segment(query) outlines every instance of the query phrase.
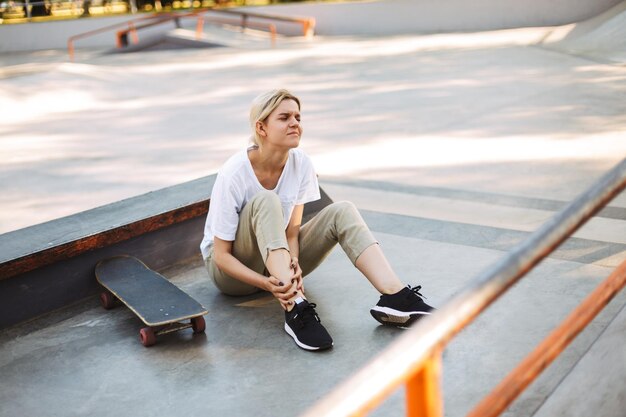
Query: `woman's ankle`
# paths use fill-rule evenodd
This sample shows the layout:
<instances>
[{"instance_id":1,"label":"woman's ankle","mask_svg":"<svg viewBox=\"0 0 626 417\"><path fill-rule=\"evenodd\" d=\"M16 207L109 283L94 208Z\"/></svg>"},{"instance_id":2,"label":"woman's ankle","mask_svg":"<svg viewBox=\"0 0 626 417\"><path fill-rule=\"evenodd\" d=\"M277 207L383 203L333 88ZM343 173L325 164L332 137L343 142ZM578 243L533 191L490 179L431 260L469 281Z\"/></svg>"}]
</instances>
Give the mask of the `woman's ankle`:
<instances>
[{"instance_id":1,"label":"woman's ankle","mask_svg":"<svg viewBox=\"0 0 626 417\"><path fill-rule=\"evenodd\" d=\"M304 301L306 301L306 299L303 294L299 292L296 294L289 300L285 310L287 312L291 312L297 303Z\"/></svg>"}]
</instances>

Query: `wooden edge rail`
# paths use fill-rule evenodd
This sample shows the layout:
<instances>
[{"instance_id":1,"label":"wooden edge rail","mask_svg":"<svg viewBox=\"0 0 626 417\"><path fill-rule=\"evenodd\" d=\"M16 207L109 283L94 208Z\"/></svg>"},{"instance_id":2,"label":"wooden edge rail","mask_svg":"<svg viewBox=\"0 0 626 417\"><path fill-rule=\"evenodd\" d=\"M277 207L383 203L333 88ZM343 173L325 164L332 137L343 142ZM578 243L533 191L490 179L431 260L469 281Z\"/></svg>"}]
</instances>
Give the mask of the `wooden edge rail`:
<instances>
[{"instance_id":1,"label":"wooden edge rail","mask_svg":"<svg viewBox=\"0 0 626 417\"><path fill-rule=\"evenodd\" d=\"M435 374L433 364L428 362L438 352L443 349L449 340L460 331L535 266L626 187L626 159L624 159L588 189L518 245L505 257L472 280L469 285L432 315L424 318L351 377L332 390L329 394L304 413L301 417L330 417L361 416L378 405L383 399L403 384L407 384L407 394L413 396L419 390L424 401L434 403L441 401L439 391L433 388L438 381L427 384L421 384L413 379L418 374L424 372ZM442 412L438 407L428 407L426 414L419 414L413 407L408 409L411 417L440 417ZM440 398L430 398L434 395Z\"/></svg>"},{"instance_id":2,"label":"wooden edge rail","mask_svg":"<svg viewBox=\"0 0 626 417\"><path fill-rule=\"evenodd\" d=\"M49 265L78 256L83 253L109 246L201 216L208 211L210 193L216 176L211 175L202 178L165 188L58 219L0 235L0 281Z\"/></svg>"},{"instance_id":3,"label":"wooden edge rail","mask_svg":"<svg viewBox=\"0 0 626 417\"><path fill-rule=\"evenodd\" d=\"M565 321L546 338L508 375L503 379L491 393L487 396L469 413L467 417L494 417L500 415L523 391L529 385L543 372L605 306L610 302L612 298L626 286L626 261L624 261L569 315Z\"/></svg>"},{"instance_id":4,"label":"wooden edge rail","mask_svg":"<svg viewBox=\"0 0 626 417\"><path fill-rule=\"evenodd\" d=\"M71 258L88 251L116 244L147 233L151 232L206 214L208 210L209 200L207 199L202 201L116 227L88 236L20 257L0 264L0 279L5 279L48 265Z\"/></svg>"}]
</instances>

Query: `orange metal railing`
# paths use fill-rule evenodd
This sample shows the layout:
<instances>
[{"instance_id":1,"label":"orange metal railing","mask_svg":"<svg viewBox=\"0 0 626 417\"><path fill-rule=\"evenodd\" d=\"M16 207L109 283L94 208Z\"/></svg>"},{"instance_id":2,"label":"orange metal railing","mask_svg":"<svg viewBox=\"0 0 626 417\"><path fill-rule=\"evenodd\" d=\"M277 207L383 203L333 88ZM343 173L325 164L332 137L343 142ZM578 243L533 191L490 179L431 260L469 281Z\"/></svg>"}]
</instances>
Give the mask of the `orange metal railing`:
<instances>
[{"instance_id":1,"label":"orange metal railing","mask_svg":"<svg viewBox=\"0 0 626 417\"><path fill-rule=\"evenodd\" d=\"M315 19L303 17L292 17L254 13L238 10L216 9L201 9L187 13L170 13L156 14L105 27L73 36L68 39L68 53L71 61L74 61L75 49L74 45L77 40L121 28L116 33L116 45L118 49L129 45L128 38L130 34L132 43L139 43L138 30L174 21L179 28L179 19L190 18L196 18L196 39L201 39L205 22L209 22L237 26L243 28L255 28L269 32L272 46L276 44L277 28L275 23L260 22L266 20L277 22L289 23L301 25L303 36L310 37L314 35ZM234 19L222 19L212 16L206 16L210 13L230 15Z\"/></svg>"},{"instance_id":2,"label":"orange metal railing","mask_svg":"<svg viewBox=\"0 0 626 417\"><path fill-rule=\"evenodd\" d=\"M210 9L205 12L212 12L235 15L241 17L241 21L240 25L244 28L248 26L250 18L262 20L269 20L281 22L299 24L302 28L302 35L308 37L313 36L316 22L314 18L308 17L296 17L264 14L248 12L248 11L225 9Z\"/></svg>"},{"instance_id":3,"label":"orange metal railing","mask_svg":"<svg viewBox=\"0 0 626 417\"><path fill-rule=\"evenodd\" d=\"M441 390L441 354L448 342L492 303L570 236L583 224L626 187L626 158L588 190L569 204L503 259L473 280L471 284L431 316L423 319L363 368L302 415L302 417L329 417L364 416L401 385L405 385L407 415L413 417L443 417L443 404ZM470 413L470 417L489 417L499 415L548 365L626 284L626 260L593 292L589 295L551 335L546 339Z\"/></svg>"},{"instance_id":4,"label":"orange metal railing","mask_svg":"<svg viewBox=\"0 0 626 417\"><path fill-rule=\"evenodd\" d=\"M197 18L196 29L196 39L201 39L202 35L203 35L204 23L208 21L208 22L221 24L228 25L240 25L244 29L247 27L263 30L266 29L270 34L270 38L272 47L274 47L276 43L277 29L275 24L269 23L264 24L255 22L246 22L246 26L244 26L239 22L231 20L215 18L211 17L211 18L200 15L199 14Z\"/></svg>"}]
</instances>

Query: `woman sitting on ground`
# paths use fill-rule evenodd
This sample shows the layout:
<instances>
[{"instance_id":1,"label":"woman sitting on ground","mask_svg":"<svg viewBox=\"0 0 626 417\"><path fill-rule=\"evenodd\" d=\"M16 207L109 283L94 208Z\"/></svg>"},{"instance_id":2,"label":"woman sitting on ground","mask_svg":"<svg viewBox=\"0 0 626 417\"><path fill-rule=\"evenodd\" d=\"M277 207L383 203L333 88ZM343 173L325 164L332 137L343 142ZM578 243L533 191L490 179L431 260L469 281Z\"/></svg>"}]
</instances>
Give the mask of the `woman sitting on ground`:
<instances>
[{"instance_id":1,"label":"woman sitting on ground","mask_svg":"<svg viewBox=\"0 0 626 417\"><path fill-rule=\"evenodd\" d=\"M264 93L254 100L250 113L253 145L237 153L228 160L220 170L213 188L201 249L207 269L218 289L225 294L236 296L248 295L263 290L272 293L285 311L285 330L302 349L317 350L330 348L333 344L332 338L323 326L315 310L316 305L308 301L304 293L302 278L314 270L338 243L355 266L381 294L380 300L370 311L373 317L384 325L406 327L433 309L422 300L418 287L412 288L403 284L392 269L380 247L354 205L349 202L336 202L326 207L305 225L301 225L304 204L320 199L318 182L311 160L299 147L302 131L299 99L284 89Z\"/></svg>"}]
</instances>

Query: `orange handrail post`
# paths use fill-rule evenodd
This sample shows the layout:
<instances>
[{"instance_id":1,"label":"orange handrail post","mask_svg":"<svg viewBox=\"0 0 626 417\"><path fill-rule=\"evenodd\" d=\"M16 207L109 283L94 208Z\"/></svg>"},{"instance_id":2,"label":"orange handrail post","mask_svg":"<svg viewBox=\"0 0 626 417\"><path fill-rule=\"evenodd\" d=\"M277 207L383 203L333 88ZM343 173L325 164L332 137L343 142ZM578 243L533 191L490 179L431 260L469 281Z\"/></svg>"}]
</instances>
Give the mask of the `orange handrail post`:
<instances>
[{"instance_id":1,"label":"orange handrail post","mask_svg":"<svg viewBox=\"0 0 626 417\"><path fill-rule=\"evenodd\" d=\"M443 417L443 404L441 392L441 356L440 352L435 352L431 357L425 360L421 368L406 381L406 408L408 417Z\"/></svg>"},{"instance_id":2,"label":"orange handrail post","mask_svg":"<svg viewBox=\"0 0 626 417\"><path fill-rule=\"evenodd\" d=\"M127 38L126 31L119 31L117 32L116 33L116 47L118 48L122 48L122 47L127 45Z\"/></svg>"},{"instance_id":3,"label":"orange handrail post","mask_svg":"<svg viewBox=\"0 0 626 417\"><path fill-rule=\"evenodd\" d=\"M129 31L131 34L132 40L134 44L137 44L139 40L138 37L137 31L132 21L130 22L129 23Z\"/></svg>"},{"instance_id":4,"label":"orange handrail post","mask_svg":"<svg viewBox=\"0 0 626 417\"><path fill-rule=\"evenodd\" d=\"M74 51L73 40L70 38L68 41L68 52L71 63L72 62L74 61Z\"/></svg>"},{"instance_id":5,"label":"orange handrail post","mask_svg":"<svg viewBox=\"0 0 626 417\"><path fill-rule=\"evenodd\" d=\"M303 35L310 38L314 35L314 31L315 25L316 22L314 18L310 18L303 21Z\"/></svg>"},{"instance_id":6,"label":"orange handrail post","mask_svg":"<svg viewBox=\"0 0 626 417\"><path fill-rule=\"evenodd\" d=\"M271 38L271 43L272 47L275 47L276 43L276 26L273 24L268 24Z\"/></svg>"},{"instance_id":7,"label":"orange handrail post","mask_svg":"<svg viewBox=\"0 0 626 417\"><path fill-rule=\"evenodd\" d=\"M500 415L524 390L570 343L609 302L622 289L626 286L626 261L624 261L568 316L566 320L536 347L534 351L530 354L510 373L499 383L497 387L476 406L467 417L491 417Z\"/></svg>"},{"instance_id":8,"label":"orange handrail post","mask_svg":"<svg viewBox=\"0 0 626 417\"><path fill-rule=\"evenodd\" d=\"M196 28L196 39L201 39L203 33L204 21L204 17L200 15L199 15L197 19Z\"/></svg>"}]
</instances>

